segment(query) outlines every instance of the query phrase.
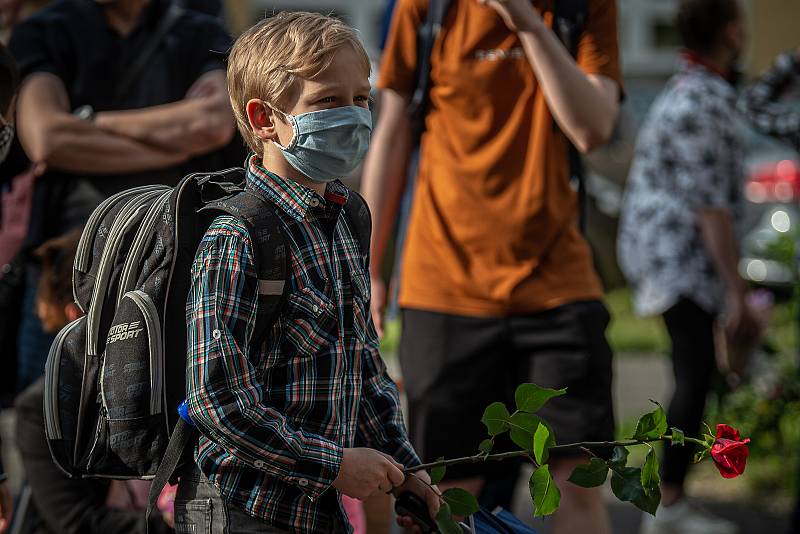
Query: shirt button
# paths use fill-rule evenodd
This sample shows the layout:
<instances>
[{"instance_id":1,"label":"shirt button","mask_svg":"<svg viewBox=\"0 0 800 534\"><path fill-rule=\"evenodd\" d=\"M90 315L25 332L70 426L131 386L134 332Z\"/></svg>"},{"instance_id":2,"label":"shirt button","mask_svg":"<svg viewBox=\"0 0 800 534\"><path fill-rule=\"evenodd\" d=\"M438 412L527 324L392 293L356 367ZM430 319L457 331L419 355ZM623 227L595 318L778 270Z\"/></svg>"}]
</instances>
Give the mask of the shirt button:
<instances>
[{"instance_id":1,"label":"shirt button","mask_svg":"<svg viewBox=\"0 0 800 534\"><path fill-rule=\"evenodd\" d=\"M299 478L301 479L298 479L298 484L300 487L304 487L308 486L309 483L307 479L303 478Z\"/></svg>"},{"instance_id":2,"label":"shirt button","mask_svg":"<svg viewBox=\"0 0 800 534\"><path fill-rule=\"evenodd\" d=\"M309 205L312 207L317 207L320 205L320 201L316 198L312 197L310 201L309 200Z\"/></svg>"},{"instance_id":3,"label":"shirt button","mask_svg":"<svg viewBox=\"0 0 800 534\"><path fill-rule=\"evenodd\" d=\"M219 340L221 337L221 333L219 329L214 329L212 333L212 335L215 340Z\"/></svg>"},{"instance_id":4,"label":"shirt button","mask_svg":"<svg viewBox=\"0 0 800 534\"><path fill-rule=\"evenodd\" d=\"M254 463L254 466L260 469L264 467L264 462L260 460L256 460Z\"/></svg>"},{"instance_id":5,"label":"shirt button","mask_svg":"<svg viewBox=\"0 0 800 534\"><path fill-rule=\"evenodd\" d=\"M316 315L319 311L319 306L315 305L313 305L312 308L313 311Z\"/></svg>"}]
</instances>

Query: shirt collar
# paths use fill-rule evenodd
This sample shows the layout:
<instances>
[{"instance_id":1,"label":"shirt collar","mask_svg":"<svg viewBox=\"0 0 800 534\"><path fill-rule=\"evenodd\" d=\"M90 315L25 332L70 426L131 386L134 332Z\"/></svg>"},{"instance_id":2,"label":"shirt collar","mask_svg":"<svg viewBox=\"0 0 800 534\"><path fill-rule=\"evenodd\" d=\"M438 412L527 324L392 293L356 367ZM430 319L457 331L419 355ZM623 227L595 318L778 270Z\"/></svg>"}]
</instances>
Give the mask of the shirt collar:
<instances>
[{"instance_id":1,"label":"shirt collar","mask_svg":"<svg viewBox=\"0 0 800 534\"><path fill-rule=\"evenodd\" d=\"M319 205L322 200L341 205L345 204L349 195L349 189L338 180L327 183L324 199L313 190L289 179L283 178L276 174L266 170L261 164L260 159L254 154L249 157L247 164L247 182L253 185L277 206L298 221L304 220L309 209Z\"/></svg>"}]
</instances>

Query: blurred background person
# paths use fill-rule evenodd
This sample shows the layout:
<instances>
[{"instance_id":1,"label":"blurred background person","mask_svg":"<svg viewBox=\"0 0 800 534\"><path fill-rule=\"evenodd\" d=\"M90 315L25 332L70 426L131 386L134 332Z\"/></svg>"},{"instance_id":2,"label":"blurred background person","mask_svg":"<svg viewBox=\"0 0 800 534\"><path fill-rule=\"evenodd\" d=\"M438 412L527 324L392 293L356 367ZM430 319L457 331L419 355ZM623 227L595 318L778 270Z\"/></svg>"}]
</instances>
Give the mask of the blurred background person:
<instances>
[{"instance_id":1,"label":"blurred background person","mask_svg":"<svg viewBox=\"0 0 800 534\"><path fill-rule=\"evenodd\" d=\"M636 312L646 315L661 314L670 337L675 388L668 410L668 424L694 435L699 430L715 364L714 324L718 318L724 322L727 335L733 344L751 343L759 329L746 301L746 283L738 274L739 244L735 227L743 206L743 145L734 119L736 94L732 82L745 39L743 14L736 0L682 0L676 21L685 49L681 70L671 79L651 107L639 135L621 215L619 241L619 261L633 290ZM693 455L691 448L665 447L662 474L662 503L654 519L646 513L640 532L644 534L725 534L737 531L733 523L711 516L690 505L684 497L684 480Z\"/></svg>"},{"instance_id":2,"label":"blurred background person","mask_svg":"<svg viewBox=\"0 0 800 534\"><path fill-rule=\"evenodd\" d=\"M618 56L616 1L592 0L563 43L552 29L555 9L527 0L488 1L456 0L451 3L430 56L431 76L410 220L403 252L399 301L403 313L399 356L409 404L408 418L412 442L425 460L472 455L486 432L480 420L486 405L501 399L512 406L514 390L520 382L531 381L546 387L569 387L569 394L549 402L541 415L552 424L558 441L603 440L613 437L614 420L611 399L611 352L605 337L609 316L601 301L603 291L592 265L591 252L579 229L578 199L570 184L569 142L584 153L605 143L611 135L619 107L621 84ZM423 0L397 0L377 84L381 89L381 113L364 167L362 189L373 213L374 228L371 261L373 318L380 327L387 293L380 271L388 239L395 222L412 145L412 122L407 112L419 69L418 31L433 3ZM561 507L552 524L553 532L608 532L608 517L600 492L565 483L575 466L586 461L582 455L554 457L551 466L562 493ZM484 507L509 506L519 465L475 465L448 469L448 481L478 495Z\"/></svg>"},{"instance_id":3,"label":"blurred background person","mask_svg":"<svg viewBox=\"0 0 800 534\"><path fill-rule=\"evenodd\" d=\"M81 226L101 198L133 186L161 183L173 185L188 172L241 165L244 155L240 141L234 138L234 125L225 83L224 58L231 40L218 18L174 6L169 0L132 0L102 1L68 0L52 4L14 26L9 46L20 67L23 79L18 104L18 136L38 175L26 244L27 251L69 228ZM24 387L41 374L52 337L44 333L33 310L38 273L34 262L27 262L20 341L18 388Z\"/></svg>"},{"instance_id":4,"label":"blurred background person","mask_svg":"<svg viewBox=\"0 0 800 534\"><path fill-rule=\"evenodd\" d=\"M52 460L46 439L43 409L44 378L39 378L22 393L16 401L17 417L17 445L21 451L26 481L14 526L15 533L24 534L146 534L166 534L173 531L161 513L154 513L150 519L149 530L144 518L149 483L144 481L111 481L95 479L72 479L65 475ZM81 231L77 230L47 241L34 252L41 265L41 271L36 302L37 313L47 333L54 334L68 323L80 317L82 313L73 300L71 281L73 264Z\"/></svg>"},{"instance_id":5,"label":"blurred background person","mask_svg":"<svg viewBox=\"0 0 800 534\"><path fill-rule=\"evenodd\" d=\"M14 138L14 100L19 77L15 62L5 47L0 42L0 176L4 176L5 171L10 173L10 165L6 165ZM15 339L15 329L17 322L12 314L15 308L15 299L19 291L9 279L7 269L0 273L0 315L3 319L0 323L0 346L3 350L2 359L6 373L8 372L7 362L15 360L14 345L9 348L6 342ZM1 455L0 456L0 532L5 532L10 522L13 511L13 504ZM0 212L0 247L6 248L14 245L12 239L7 241L8 221L8 213ZM14 382L2 381L1 397L8 397ZM0 180L0 190L3 194L3 201L0 205L0 211L8 199L5 180ZM7 265L9 257L0 262L0 266Z\"/></svg>"},{"instance_id":6,"label":"blurred background person","mask_svg":"<svg viewBox=\"0 0 800 534\"><path fill-rule=\"evenodd\" d=\"M7 41L13 27L19 22L34 14L54 1L55 0L0 0L0 41ZM224 19L224 8L222 0L174 0L176 4L188 9L223 19Z\"/></svg>"}]
</instances>

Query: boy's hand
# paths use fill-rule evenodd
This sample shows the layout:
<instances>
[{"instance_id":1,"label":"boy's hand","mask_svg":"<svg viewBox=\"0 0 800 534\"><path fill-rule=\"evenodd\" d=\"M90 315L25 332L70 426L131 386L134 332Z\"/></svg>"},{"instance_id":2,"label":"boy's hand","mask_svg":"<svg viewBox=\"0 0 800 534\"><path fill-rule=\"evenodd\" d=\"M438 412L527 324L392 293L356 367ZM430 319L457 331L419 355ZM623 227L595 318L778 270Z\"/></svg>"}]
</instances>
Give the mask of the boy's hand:
<instances>
[{"instance_id":1,"label":"boy's hand","mask_svg":"<svg viewBox=\"0 0 800 534\"><path fill-rule=\"evenodd\" d=\"M345 448L338 476L333 483L333 488L346 495L358 499L364 500L377 491L388 493L405 482L405 476L402 471L403 466L387 455L371 448Z\"/></svg>"},{"instance_id":2,"label":"boy's hand","mask_svg":"<svg viewBox=\"0 0 800 534\"><path fill-rule=\"evenodd\" d=\"M394 496L398 496L406 492L412 492L424 500L427 504L429 513L431 518L436 518L440 507L440 493L437 487L430 485L430 478L428 473L424 471L420 471L409 475L404 483L393 491ZM421 533L421 529L416 524L412 518L408 516L402 516L397 518L397 524L409 530L415 534Z\"/></svg>"}]
</instances>

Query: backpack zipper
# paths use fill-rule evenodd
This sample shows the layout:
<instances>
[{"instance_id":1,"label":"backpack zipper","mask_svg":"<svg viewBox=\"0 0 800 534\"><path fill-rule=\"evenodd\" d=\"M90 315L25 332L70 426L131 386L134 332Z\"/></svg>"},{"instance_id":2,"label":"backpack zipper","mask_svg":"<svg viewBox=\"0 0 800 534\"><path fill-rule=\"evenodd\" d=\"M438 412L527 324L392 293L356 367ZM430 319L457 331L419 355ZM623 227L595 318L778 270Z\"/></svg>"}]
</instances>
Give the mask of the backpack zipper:
<instances>
[{"instance_id":1,"label":"backpack zipper","mask_svg":"<svg viewBox=\"0 0 800 534\"><path fill-rule=\"evenodd\" d=\"M172 192L171 190L162 194L151 206L145 216L134 239L132 246L123 267L117 301L117 307L125 294L132 290L136 281L131 279L134 275L135 270L140 262L143 251L153 233L162 211L168 201Z\"/></svg>"},{"instance_id":2,"label":"backpack zipper","mask_svg":"<svg viewBox=\"0 0 800 534\"><path fill-rule=\"evenodd\" d=\"M141 310L144 317L148 333L150 373L150 415L161 413L161 394L163 371L163 361L161 331L157 310L149 295L142 291L138 290L126 293Z\"/></svg>"},{"instance_id":3,"label":"backpack zipper","mask_svg":"<svg viewBox=\"0 0 800 534\"><path fill-rule=\"evenodd\" d=\"M74 264L74 270L86 273L88 270L88 260L91 256L91 248L93 244L93 237L96 233L100 224L112 207L122 198L130 195L134 195L150 191L163 190L167 186L158 186L148 185L126 190L113 195L99 204L92 213L81 235L78 246Z\"/></svg>"},{"instance_id":4,"label":"backpack zipper","mask_svg":"<svg viewBox=\"0 0 800 534\"><path fill-rule=\"evenodd\" d=\"M87 350L90 355L98 356L98 346L100 322L100 316L103 308L100 304L105 297L114 262L117 256L121 242L121 238L138 217L144 205L157 195L157 191L143 193L143 194L130 200L120 211L115 220L106 242L100 262L90 303L87 321Z\"/></svg>"}]
</instances>

